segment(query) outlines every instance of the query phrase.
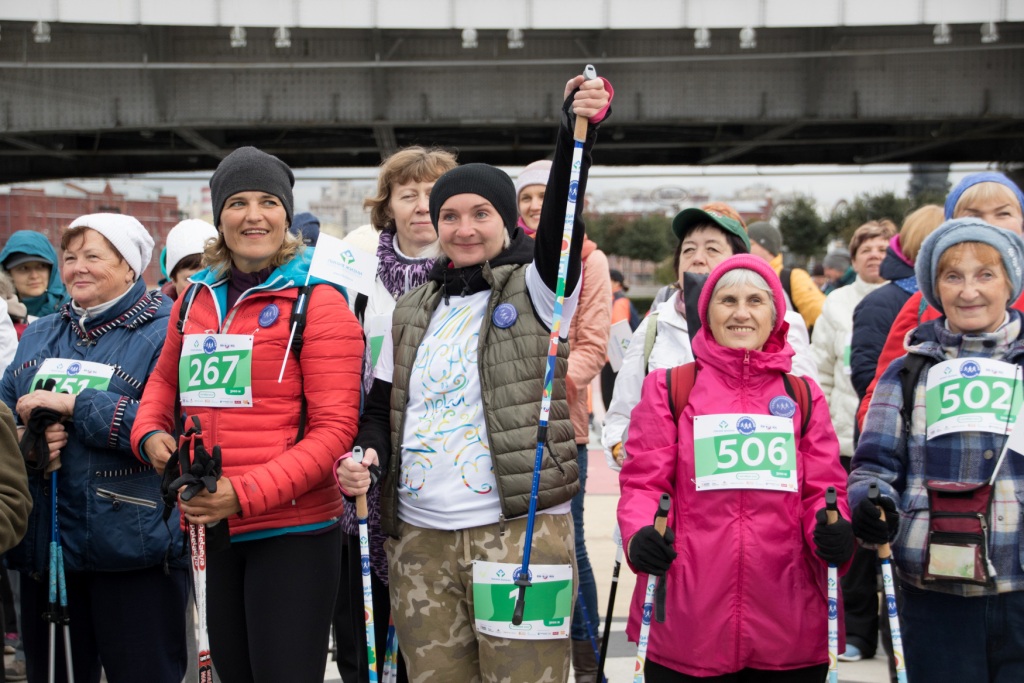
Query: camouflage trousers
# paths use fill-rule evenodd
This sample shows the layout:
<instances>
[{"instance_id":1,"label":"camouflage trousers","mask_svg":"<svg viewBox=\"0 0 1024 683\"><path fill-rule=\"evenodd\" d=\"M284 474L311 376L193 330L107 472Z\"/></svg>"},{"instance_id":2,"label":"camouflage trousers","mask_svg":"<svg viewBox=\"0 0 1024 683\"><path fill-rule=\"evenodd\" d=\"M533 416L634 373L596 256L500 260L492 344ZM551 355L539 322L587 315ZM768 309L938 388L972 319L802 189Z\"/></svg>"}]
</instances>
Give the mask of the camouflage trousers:
<instances>
[{"instance_id":1,"label":"camouflage trousers","mask_svg":"<svg viewBox=\"0 0 1024 683\"><path fill-rule=\"evenodd\" d=\"M405 657L411 683L438 681L444 683L557 683L569 680L570 639L536 640L507 639L477 632L473 606L473 560L520 564L525 540L526 518L505 522L503 533L496 524L454 531L426 529L400 522L398 539L389 538L385 545L388 555L392 614L402 653ZM535 519L530 564L571 564L573 568L573 596L577 588L572 515L567 514L538 514Z\"/></svg>"}]
</instances>

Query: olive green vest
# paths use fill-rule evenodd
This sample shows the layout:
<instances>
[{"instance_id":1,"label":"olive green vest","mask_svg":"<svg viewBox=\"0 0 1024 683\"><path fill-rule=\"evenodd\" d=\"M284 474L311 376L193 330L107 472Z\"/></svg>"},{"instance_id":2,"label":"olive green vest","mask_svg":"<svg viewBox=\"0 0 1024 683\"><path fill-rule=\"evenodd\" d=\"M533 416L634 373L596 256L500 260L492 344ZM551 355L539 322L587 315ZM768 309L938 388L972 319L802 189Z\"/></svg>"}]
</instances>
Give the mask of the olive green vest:
<instances>
[{"instance_id":1,"label":"olive green vest","mask_svg":"<svg viewBox=\"0 0 1024 683\"><path fill-rule=\"evenodd\" d=\"M538 435L539 418L550 333L535 316L525 280L526 265L514 264L492 268L486 263L482 273L492 287L488 309L479 334L478 359L486 430L503 516L508 520L528 513ZM402 444L411 374L419 347L443 293L439 282L429 281L400 299L393 314L394 366L391 399L392 453L381 491L382 530L397 536L397 498ZM579 489L575 437L566 399L565 379L568 361L568 343L559 342L553 392L538 491L538 511L569 501ZM492 323L493 310L501 303L511 303L519 313L515 323L503 330Z\"/></svg>"}]
</instances>

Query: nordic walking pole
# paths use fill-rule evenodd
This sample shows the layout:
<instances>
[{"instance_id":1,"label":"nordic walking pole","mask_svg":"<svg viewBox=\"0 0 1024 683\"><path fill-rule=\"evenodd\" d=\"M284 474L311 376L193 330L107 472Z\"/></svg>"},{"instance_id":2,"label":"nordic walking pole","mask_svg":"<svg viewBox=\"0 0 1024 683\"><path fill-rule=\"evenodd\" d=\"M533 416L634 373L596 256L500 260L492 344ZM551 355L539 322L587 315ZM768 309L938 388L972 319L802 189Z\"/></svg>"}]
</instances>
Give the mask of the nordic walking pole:
<instances>
[{"instance_id":1,"label":"nordic walking pole","mask_svg":"<svg viewBox=\"0 0 1024 683\"><path fill-rule=\"evenodd\" d=\"M194 582L195 599L198 616L198 636L197 659L199 683L212 683L213 679L212 661L207 622L207 593L206 578L207 560L206 525L194 524L189 523L188 527L191 550L191 560ZM196 450L196 440L201 438L201 426L197 418L193 417L193 427L189 429L179 450L180 466L183 473L191 473L193 459L189 453L189 446ZM199 490L192 483L182 494L182 500L189 501ZM215 482L212 489L216 490Z\"/></svg>"},{"instance_id":2,"label":"nordic walking pole","mask_svg":"<svg viewBox=\"0 0 1024 683\"><path fill-rule=\"evenodd\" d=\"M828 679L829 683L838 683L838 575L836 565L829 563L828 568L827 580L828 638L828 656L829 660ZM826 524L832 524L838 521L837 493L835 487L829 486L826 491L825 499L826 505Z\"/></svg>"},{"instance_id":3,"label":"nordic walking pole","mask_svg":"<svg viewBox=\"0 0 1024 683\"><path fill-rule=\"evenodd\" d=\"M890 626L892 650L896 671L898 683L907 683L907 676L897 609L891 562L891 553L890 544L886 542L877 546L877 551L881 566L888 617ZM885 522L885 511L879 504L880 494L877 484L872 483L869 487L868 499L878 507L881 521Z\"/></svg>"},{"instance_id":4,"label":"nordic walking pole","mask_svg":"<svg viewBox=\"0 0 1024 683\"><path fill-rule=\"evenodd\" d=\"M581 610L582 619L586 627L588 639L593 649L596 662L600 657L599 645L593 628L591 625L588 612L581 588L577 594L577 603ZM598 677L598 683L606 683L603 678Z\"/></svg>"},{"instance_id":5,"label":"nordic walking pole","mask_svg":"<svg viewBox=\"0 0 1024 683\"><path fill-rule=\"evenodd\" d=\"M637 655L633 683L644 683L644 672L652 614L658 582L658 577L649 575L647 584L643 609L641 629L639 633ZM659 506L654 519L654 527L664 537L667 525L667 518L670 507L670 498L667 493L663 493L660 499Z\"/></svg>"},{"instance_id":6,"label":"nordic walking pole","mask_svg":"<svg viewBox=\"0 0 1024 683\"><path fill-rule=\"evenodd\" d=\"M389 620L386 643L385 660L382 683L396 683L398 673L397 652L398 648L397 635L394 624L392 615Z\"/></svg>"},{"instance_id":7,"label":"nordic walking pole","mask_svg":"<svg viewBox=\"0 0 1024 683\"><path fill-rule=\"evenodd\" d=\"M532 585L529 576L529 567L540 477L553 389L553 384L562 316L562 303L565 292L565 281L568 275L569 251L572 240L578 186L584 146L589 122L585 117L577 116L574 131L574 146L570 176L569 190L563 229L562 247L559 262L548 354L540 412L537 443L527 521L522 565L514 582L519 588L512 619L514 625L521 625L524 617L526 589ZM585 79L591 80L597 77L594 67L588 64L584 70Z\"/></svg>"},{"instance_id":8,"label":"nordic walking pole","mask_svg":"<svg viewBox=\"0 0 1024 683\"><path fill-rule=\"evenodd\" d=\"M613 611L623 554L621 535L617 523L613 531L613 540L616 545L616 554L610 590L608 606L600 649L597 680L604 681L604 669L610 635Z\"/></svg>"},{"instance_id":9,"label":"nordic walking pole","mask_svg":"<svg viewBox=\"0 0 1024 683\"><path fill-rule=\"evenodd\" d=\"M378 683L373 603L370 570L368 524L368 509L366 493L356 497L356 511L359 527L360 554L363 591L365 625L367 644L368 668L368 678L370 683ZM352 452L353 462L361 463L364 455L362 447L356 445Z\"/></svg>"}]
</instances>

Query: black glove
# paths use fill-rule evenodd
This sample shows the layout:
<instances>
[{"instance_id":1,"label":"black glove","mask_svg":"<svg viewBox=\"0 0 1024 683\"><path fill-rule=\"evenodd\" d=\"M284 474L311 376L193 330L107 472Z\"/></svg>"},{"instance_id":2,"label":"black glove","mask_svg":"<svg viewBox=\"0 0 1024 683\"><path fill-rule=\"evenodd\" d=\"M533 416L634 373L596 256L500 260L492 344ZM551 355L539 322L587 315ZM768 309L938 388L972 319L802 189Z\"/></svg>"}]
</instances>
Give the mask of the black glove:
<instances>
[{"instance_id":1,"label":"black glove","mask_svg":"<svg viewBox=\"0 0 1024 683\"><path fill-rule=\"evenodd\" d=\"M894 502L889 498L882 496L878 498L878 505L868 499L863 500L853 509L852 520L855 536L864 542L876 544L887 543L896 537L899 527L899 513ZM884 522L882 521L879 506L884 510L886 518Z\"/></svg>"},{"instance_id":2,"label":"black glove","mask_svg":"<svg viewBox=\"0 0 1024 683\"><path fill-rule=\"evenodd\" d=\"M817 523L814 529L813 538L816 546L815 553L828 564L840 566L852 557L855 547L854 535L850 522L840 517L830 525L827 521L826 509L822 508L816 514Z\"/></svg>"},{"instance_id":3,"label":"black glove","mask_svg":"<svg viewBox=\"0 0 1024 683\"><path fill-rule=\"evenodd\" d=\"M657 576L663 576L677 555L672 545L674 538L674 533L670 527L666 529L664 537L657 531L652 524L641 528L630 541L628 550L629 560L636 569L647 574Z\"/></svg>"}]
</instances>

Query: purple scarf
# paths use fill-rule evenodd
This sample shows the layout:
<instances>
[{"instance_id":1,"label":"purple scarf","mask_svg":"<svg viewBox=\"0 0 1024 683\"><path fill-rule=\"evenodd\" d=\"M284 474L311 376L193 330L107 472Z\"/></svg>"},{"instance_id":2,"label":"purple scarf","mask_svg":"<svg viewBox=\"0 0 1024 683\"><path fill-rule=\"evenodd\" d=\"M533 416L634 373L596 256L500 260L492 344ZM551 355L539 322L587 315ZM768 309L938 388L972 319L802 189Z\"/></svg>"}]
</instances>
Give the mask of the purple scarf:
<instances>
[{"instance_id":1,"label":"purple scarf","mask_svg":"<svg viewBox=\"0 0 1024 683\"><path fill-rule=\"evenodd\" d=\"M410 258L398 253L394 245L395 230L388 228L381 232L377 252L379 262L377 272L378 277L396 301L402 295L424 283L436 259L430 258Z\"/></svg>"}]
</instances>

